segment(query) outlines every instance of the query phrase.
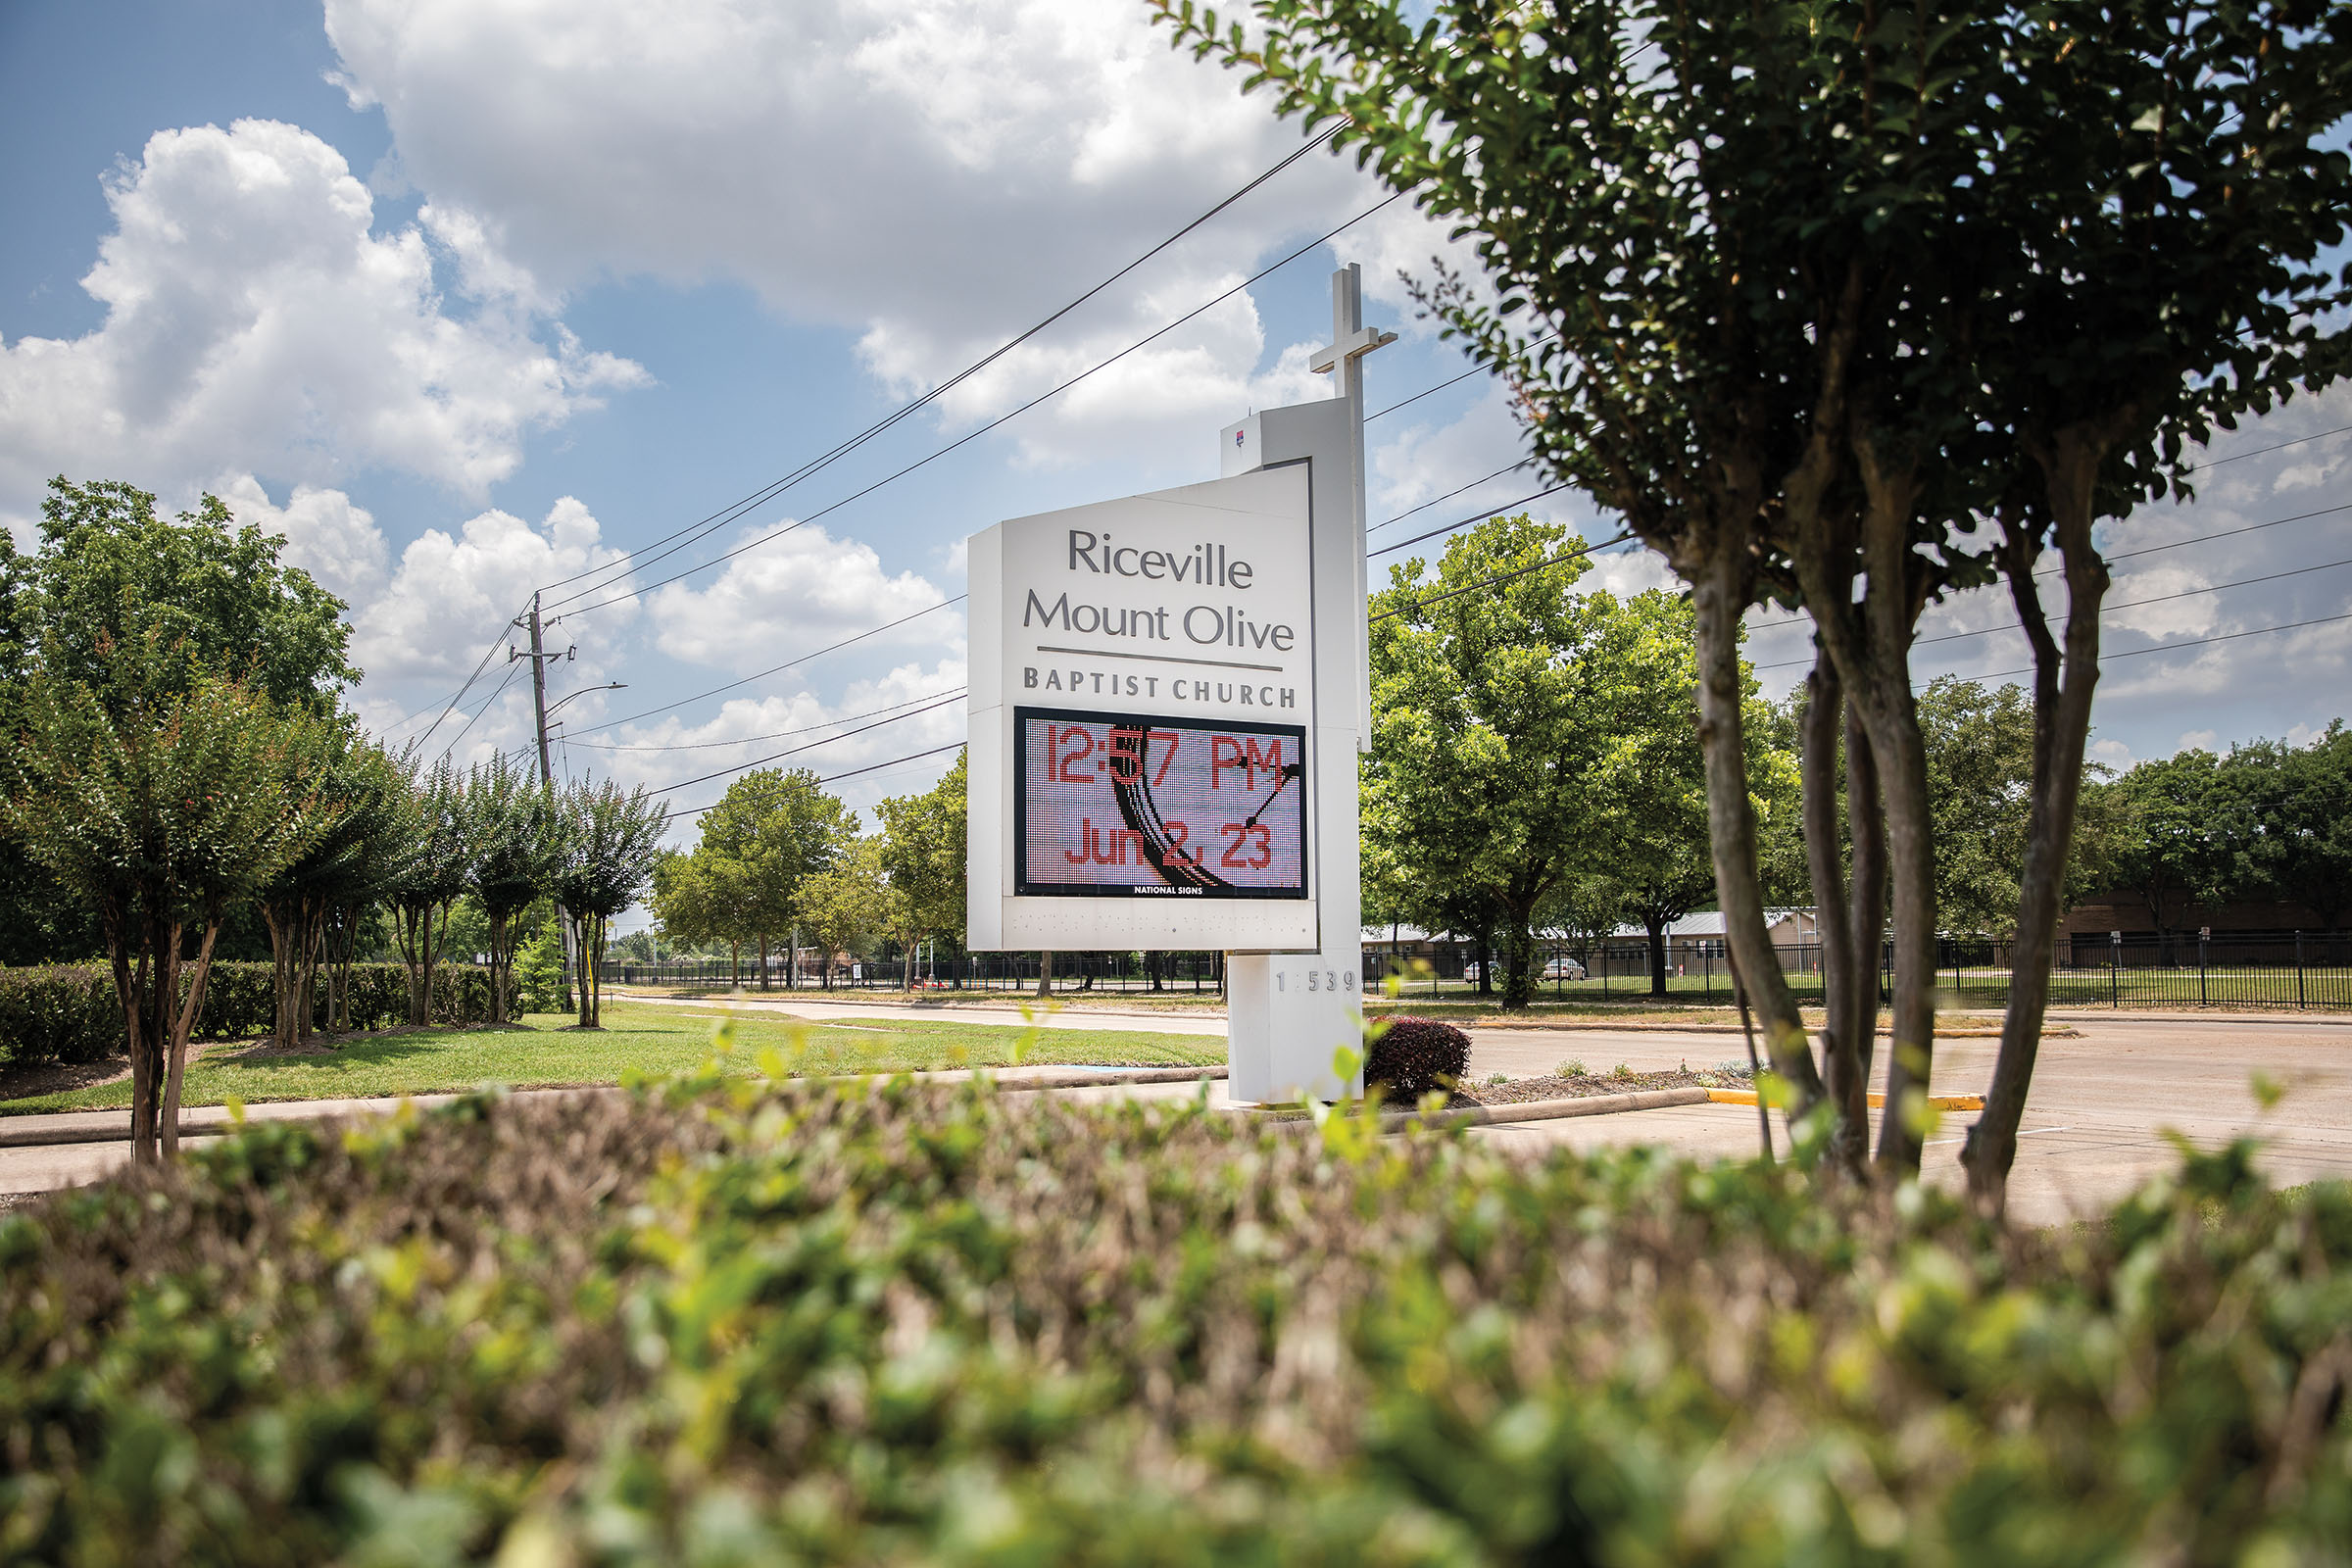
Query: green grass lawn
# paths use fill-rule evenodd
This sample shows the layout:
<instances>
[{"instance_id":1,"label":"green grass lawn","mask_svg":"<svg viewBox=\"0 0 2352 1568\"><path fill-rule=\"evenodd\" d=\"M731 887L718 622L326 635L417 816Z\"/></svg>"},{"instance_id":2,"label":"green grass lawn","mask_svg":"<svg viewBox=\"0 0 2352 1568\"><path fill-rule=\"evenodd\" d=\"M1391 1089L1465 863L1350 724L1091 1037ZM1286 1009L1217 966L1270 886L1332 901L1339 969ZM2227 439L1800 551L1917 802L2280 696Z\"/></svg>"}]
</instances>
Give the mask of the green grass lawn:
<instances>
[{"instance_id":1,"label":"green grass lawn","mask_svg":"<svg viewBox=\"0 0 2352 1568\"><path fill-rule=\"evenodd\" d=\"M714 1026L722 1010L607 1003L602 1032L567 1031L564 1015L531 1016L523 1028L415 1033L364 1039L326 1054L231 1061L235 1045L215 1045L187 1070L183 1104L219 1104L231 1097L250 1102L452 1092L494 1083L515 1088L614 1084L628 1071L672 1072L697 1067L711 1056ZM808 1075L872 1073L1012 1064L1014 1047L1029 1030L1016 1019L1001 1025L943 1020L852 1025L819 1021L807 1024L750 1011L736 1014L735 1060L745 1073L759 1071L761 1053L772 1047L795 1072ZM1226 1046L1217 1037L1058 1028L1035 1031L1021 1059L1028 1064L1171 1066L1222 1064ZM0 1102L0 1115L129 1106L131 1086L126 1081Z\"/></svg>"}]
</instances>

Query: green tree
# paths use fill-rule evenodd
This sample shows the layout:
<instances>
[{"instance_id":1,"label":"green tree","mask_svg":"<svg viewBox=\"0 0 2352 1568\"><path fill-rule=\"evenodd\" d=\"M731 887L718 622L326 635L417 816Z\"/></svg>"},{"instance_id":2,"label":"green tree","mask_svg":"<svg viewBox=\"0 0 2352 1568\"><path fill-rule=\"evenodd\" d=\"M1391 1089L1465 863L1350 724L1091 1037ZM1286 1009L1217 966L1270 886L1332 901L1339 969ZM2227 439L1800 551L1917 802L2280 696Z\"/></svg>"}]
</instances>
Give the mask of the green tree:
<instances>
[{"instance_id":1,"label":"green tree","mask_svg":"<svg viewBox=\"0 0 2352 1568\"><path fill-rule=\"evenodd\" d=\"M516 931L513 921L550 890L561 861L554 798L531 771L501 757L470 770L463 795L465 833L470 849L466 887L486 917L485 945L490 970L490 1023L508 1023L508 991L512 980Z\"/></svg>"},{"instance_id":2,"label":"green tree","mask_svg":"<svg viewBox=\"0 0 2352 1568\"><path fill-rule=\"evenodd\" d=\"M304 851L261 887L257 901L270 934L273 962L273 1044L288 1049L309 1041L315 1016L317 975L339 912L372 899L407 850L415 822L400 766L358 733L352 720L340 715L311 726L299 746L289 746L281 756L282 785L291 795L308 789L320 806L322 825ZM329 1023L348 1027L348 991L336 991L331 962Z\"/></svg>"},{"instance_id":3,"label":"green tree","mask_svg":"<svg viewBox=\"0 0 2352 1568\"><path fill-rule=\"evenodd\" d=\"M1374 600L1371 643L1375 738L1364 775L1364 835L1388 881L1417 888L1411 902L1454 923L1492 913L1505 952L1505 1006L1526 1006L1536 978L1539 917L1580 877L1610 877L1620 906L1696 897L1705 887L1703 810L1695 811L1700 764L1690 718L1694 670L1687 639L1688 609L1655 592L1631 601L1572 591L1588 566L1581 561L1538 570L1558 555L1565 531L1522 516L1493 519L1452 537L1432 580L1419 559L1392 568L1391 586Z\"/></svg>"},{"instance_id":4,"label":"green tree","mask_svg":"<svg viewBox=\"0 0 2352 1568\"><path fill-rule=\"evenodd\" d=\"M1705 761L1694 717L1696 670L1691 608L1688 601L1652 590L1604 611L1614 620L1622 665L1619 677L1652 693L1651 702L1630 704L1592 782L1607 806L1606 852L1595 873L1610 890L1607 901L1643 925L1649 946L1652 996L1667 995L1667 931L1673 922L1715 902L1717 881L1708 837ZM1774 751L1775 717L1756 695L1753 674L1743 664L1745 774L1762 844L1781 836L1780 823L1795 816L1796 765L1792 751Z\"/></svg>"},{"instance_id":5,"label":"green tree","mask_svg":"<svg viewBox=\"0 0 2352 1568\"><path fill-rule=\"evenodd\" d=\"M2034 717L2029 695L2013 683L1996 689L1946 675L1932 682L1919 699L1936 853L1936 901L1946 931L2008 938L2015 933L2021 894L2020 878L2030 827L2033 769Z\"/></svg>"},{"instance_id":6,"label":"green tree","mask_svg":"<svg viewBox=\"0 0 2352 1568\"><path fill-rule=\"evenodd\" d=\"M2278 897L2300 903L2313 909L2326 929L2336 930L2352 901L2352 733L2339 718L2308 746L2296 749L2281 742L2268 748L2263 765L2274 781L2260 796L2261 848L2254 857L2253 874Z\"/></svg>"},{"instance_id":7,"label":"green tree","mask_svg":"<svg viewBox=\"0 0 2352 1568\"><path fill-rule=\"evenodd\" d=\"M661 857L661 839L669 822L665 804L649 798L641 786L624 794L614 782L584 779L566 789L560 800L558 818L562 858L556 892L571 925L580 970L578 1026L601 1029L601 972L610 919L627 908L648 887Z\"/></svg>"},{"instance_id":8,"label":"green tree","mask_svg":"<svg viewBox=\"0 0 2352 1568\"><path fill-rule=\"evenodd\" d=\"M819 952L820 983L828 989L836 956L863 956L870 954L878 937L905 925L893 905L891 884L883 869L881 843L877 838L858 838L844 847L831 865L808 878L801 893L802 928Z\"/></svg>"},{"instance_id":9,"label":"green tree","mask_svg":"<svg viewBox=\"0 0 2352 1568\"><path fill-rule=\"evenodd\" d=\"M50 483L36 550L24 555L11 539L0 539L0 733L18 733L36 667L86 685L115 710L123 699L107 693L108 647L153 644L157 666L140 677L154 693L172 693L224 675L273 701L324 714L334 707L337 689L360 678L345 655L351 628L339 617L344 607L302 572L279 563L282 538L236 526L223 505L212 496L175 521L157 514L154 496L121 482L73 483L61 477ZM87 903L66 894L24 848L0 841L0 962L26 963L86 956L105 945ZM0 776L0 790L21 794L24 782Z\"/></svg>"},{"instance_id":10,"label":"green tree","mask_svg":"<svg viewBox=\"0 0 2352 1568\"><path fill-rule=\"evenodd\" d=\"M740 925L734 914L736 867L721 863L717 856L700 848L694 852L661 851L651 873L651 906L665 937L674 945L696 951L714 943L726 943L732 953L730 983L739 984Z\"/></svg>"},{"instance_id":11,"label":"green tree","mask_svg":"<svg viewBox=\"0 0 2352 1568\"><path fill-rule=\"evenodd\" d=\"M736 931L757 943L760 989L768 987L767 955L772 939L788 934L800 915L799 897L808 879L829 867L844 842L857 834L857 820L838 799L824 792L813 770L758 769L740 776L703 818L698 854L707 851L736 869L722 878L738 888L732 903Z\"/></svg>"},{"instance_id":12,"label":"green tree","mask_svg":"<svg viewBox=\"0 0 2352 1568\"><path fill-rule=\"evenodd\" d=\"M908 797L885 799L878 807L881 828L878 861L891 891L890 909L907 958L907 978L911 986L917 952L925 937L942 937L958 944L963 940L966 909L966 800L967 757L960 752L955 763L930 791Z\"/></svg>"},{"instance_id":13,"label":"green tree","mask_svg":"<svg viewBox=\"0 0 2352 1568\"><path fill-rule=\"evenodd\" d=\"M2217 783L2220 761L2213 754L2191 748L2165 760L2139 763L2122 775L2107 792L2119 821L2107 867L2121 889L2133 894L2147 911L2162 943L2169 947L2190 906L2207 898L2228 865L2228 844L2219 828L2224 814Z\"/></svg>"},{"instance_id":14,"label":"green tree","mask_svg":"<svg viewBox=\"0 0 2352 1568\"><path fill-rule=\"evenodd\" d=\"M1508 7L1442 0L1415 24L1384 0L1253 0L1248 29L1181 0L1154 0L1179 38L1275 87L1278 110L1330 120L1386 182L1472 237L1492 290L1450 279L1427 297L1511 382L1542 465L1618 514L1692 586L1711 837L1728 930L1801 1114L1827 1100L1833 1171L1860 1170L1867 1050L1876 1009L1857 982L1869 953L1846 917L1848 893L1886 877L1895 952L1893 1037L1879 1160L1889 1175L1918 1168L1921 1089L1933 1060L1936 845L1908 655L1922 608L1947 592L2005 576L2036 655L2034 807L2021 881L2017 967L1987 1105L1963 1151L1974 1197L1999 1208L2037 1042L2088 727L2106 572L2091 526L2179 482L2183 445L2342 371L2341 284L2318 260L2341 235L2352 164L2333 144L2352 95L2352 8L2299 0L2210 10L2174 0L1887 6L1872 0L1775 8L1661 0ZM1854 778L1853 879L1829 852L1838 834L1808 831L1826 960L1837 971L1819 1066L1768 944L1744 759L1736 643L1740 614L1762 597L1804 607L1818 632L1805 762L1808 820L1832 809L1839 756ZM2064 645L2050 632L2034 578L2054 547L2069 587Z\"/></svg>"},{"instance_id":15,"label":"green tree","mask_svg":"<svg viewBox=\"0 0 2352 1568\"><path fill-rule=\"evenodd\" d=\"M328 819L288 759L316 754L315 717L279 709L257 690L185 672L152 633L134 644L102 644L84 681L44 668L29 682L15 765L28 788L6 807L10 826L58 881L96 911L105 931L133 1073L133 1158L146 1163L177 1154L179 1098L189 1034L201 1010L216 942L228 905L249 898L305 850ZM194 959L183 959L183 940L193 932Z\"/></svg>"}]
</instances>

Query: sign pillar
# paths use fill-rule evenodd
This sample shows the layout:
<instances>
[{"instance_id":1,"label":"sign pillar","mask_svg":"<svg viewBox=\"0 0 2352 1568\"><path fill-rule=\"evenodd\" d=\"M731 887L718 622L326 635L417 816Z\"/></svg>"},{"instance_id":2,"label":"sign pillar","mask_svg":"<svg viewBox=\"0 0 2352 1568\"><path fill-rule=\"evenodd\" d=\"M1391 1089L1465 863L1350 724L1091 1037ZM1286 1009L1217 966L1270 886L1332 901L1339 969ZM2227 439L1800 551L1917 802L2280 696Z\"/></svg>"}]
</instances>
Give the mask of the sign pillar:
<instances>
[{"instance_id":1,"label":"sign pillar","mask_svg":"<svg viewBox=\"0 0 2352 1568\"><path fill-rule=\"evenodd\" d=\"M1229 952L1226 959L1230 1093L1236 1101L1259 1102L1361 1092L1361 1069L1344 1083L1332 1070L1336 1052L1361 1043L1361 907L1357 755L1370 747L1364 417L1362 356L1396 339L1362 324L1360 268L1351 264L1333 275L1333 339L1311 364L1317 371L1337 371L1336 398L1264 411L1220 433L1221 470L1228 477L1304 460L1310 472L1311 544L1314 556L1314 664L1317 768L1310 824L1317 879L1318 938L1308 952Z\"/></svg>"}]
</instances>

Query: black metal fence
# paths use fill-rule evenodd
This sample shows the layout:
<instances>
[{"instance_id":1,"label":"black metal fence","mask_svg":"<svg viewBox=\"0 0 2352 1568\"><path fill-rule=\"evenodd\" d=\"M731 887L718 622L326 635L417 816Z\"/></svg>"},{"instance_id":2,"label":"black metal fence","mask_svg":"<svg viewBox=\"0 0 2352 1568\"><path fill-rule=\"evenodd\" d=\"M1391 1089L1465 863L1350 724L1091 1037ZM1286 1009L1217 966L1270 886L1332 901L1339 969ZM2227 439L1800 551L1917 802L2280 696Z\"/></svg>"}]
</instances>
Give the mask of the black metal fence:
<instances>
[{"instance_id":1,"label":"black metal fence","mask_svg":"<svg viewBox=\"0 0 2352 1568\"><path fill-rule=\"evenodd\" d=\"M2352 1009L2352 932L2266 936L2132 935L2061 944L2051 972L2051 1006ZM1033 993L1039 988L1039 954L959 955L864 961L820 975L806 963L789 985L809 990L907 991L956 992ZM1053 956L1053 992L1217 995L1223 986L1223 955L1212 953L1056 952ZM1632 1002L1653 995L1650 951L1644 940L1544 946L1533 991L1544 1000ZM1373 996L1396 968L1402 996L1456 1001L1504 990L1500 962L1485 988L1476 945L1438 943L1396 963L1379 949L1365 952L1362 983ZM2012 974L2007 944L1946 940L1939 945L1938 1005L1994 1009L2006 1005ZM760 988L756 959L644 963L609 959L602 970L606 984ZM1671 943L1664 990L1672 1001L1731 1003L1735 994L1720 939ZM1819 1001L1821 949L1807 943L1778 948L1784 973L1800 1002ZM768 989L787 990L786 968L779 956L770 962ZM1882 960L1882 994L1891 985L1891 950Z\"/></svg>"},{"instance_id":2,"label":"black metal fence","mask_svg":"<svg viewBox=\"0 0 2352 1568\"><path fill-rule=\"evenodd\" d=\"M2352 932L2244 936L2132 934L2061 944L2053 961L2049 1002L2052 1006L2352 1009ZM1642 940L1552 946L1543 950L1535 993L1557 1000L1634 1000L1654 994L1649 947ZM2005 1007L2012 979L2010 949L2006 943L1945 940L1939 944L1937 1004L1948 1007ZM1664 992L1672 1000L1730 1002L1735 994L1720 938L1669 944ZM1415 962L1402 982L1405 994L1456 999L1481 991L1479 958L1474 945L1441 945ZM1816 944L1779 946L1783 973L1801 1002L1821 997L1821 950ZM1881 956L1882 995L1891 990L1890 948ZM1376 983L1390 967L1367 956L1366 984ZM1499 995L1503 982L1499 965L1488 988Z\"/></svg>"},{"instance_id":3,"label":"black metal fence","mask_svg":"<svg viewBox=\"0 0 2352 1568\"><path fill-rule=\"evenodd\" d=\"M1029 954L974 954L865 960L819 975L806 960L797 975L788 975L781 957L770 962L767 989L906 991L912 990L1012 993L1037 991L1041 970L1041 955ZM1219 953L1056 952L1053 956L1052 990L1057 993L1159 993L1212 996L1223 993L1223 955ZM732 966L726 959L653 964L608 959L602 970L606 984L760 988L757 959Z\"/></svg>"}]
</instances>

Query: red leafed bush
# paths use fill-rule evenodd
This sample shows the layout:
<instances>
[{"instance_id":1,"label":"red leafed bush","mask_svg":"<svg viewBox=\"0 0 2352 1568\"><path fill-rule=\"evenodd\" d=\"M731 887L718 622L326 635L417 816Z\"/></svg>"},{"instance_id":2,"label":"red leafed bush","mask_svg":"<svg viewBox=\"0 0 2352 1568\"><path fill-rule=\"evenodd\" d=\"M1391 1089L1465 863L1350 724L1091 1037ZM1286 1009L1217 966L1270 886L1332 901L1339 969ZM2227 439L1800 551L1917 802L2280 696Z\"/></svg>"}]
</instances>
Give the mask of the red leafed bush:
<instances>
[{"instance_id":1,"label":"red leafed bush","mask_svg":"<svg viewBox=\"0 0 2352 1568\"><path fill-rule=\"evenodd\" d=\"M1467 1075L1470 1040L1461 1029L1441 1021L1412 1016L1396 1017L1369 1049L1365 1070L1366 1087L1383 1086L1388 1100L1410 1102L1432 1091L1450 1087Z\"/></svg>"}]
</instances>

